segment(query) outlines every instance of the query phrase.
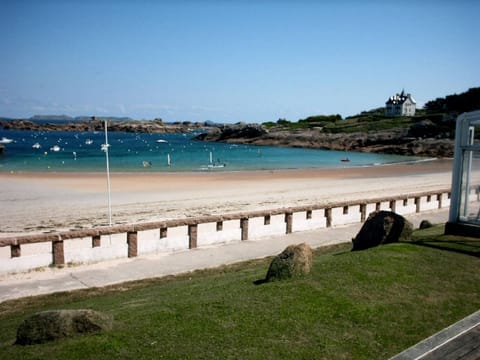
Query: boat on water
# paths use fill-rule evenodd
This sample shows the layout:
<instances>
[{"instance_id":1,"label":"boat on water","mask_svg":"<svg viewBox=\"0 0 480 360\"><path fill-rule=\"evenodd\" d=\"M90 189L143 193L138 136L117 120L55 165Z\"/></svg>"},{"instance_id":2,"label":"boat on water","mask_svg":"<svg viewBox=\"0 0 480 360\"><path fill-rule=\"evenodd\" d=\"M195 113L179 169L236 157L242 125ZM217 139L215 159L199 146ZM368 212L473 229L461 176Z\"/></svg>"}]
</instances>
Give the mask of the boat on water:
<instances>
[{"instance_id":1,"label":"boat on water","mask_svg":"<svg viewBox=\"0 0 480 360\"><path fill-rule=\"evenodd\" d=\"M155 141L158 143L167 143L168 141L163 139L159 139Z\"/></svg>"},{"instance_id":2,"label":"boat on water","mask_svg":"<svg viewBox=\"0 0 480 360\"><path fill-rule=\"evenodd\" d=\"M207 170L216 169L227 167L225 163L221 163L219 159L217 162L214 162L213 159L213 155L211 151L210 154L210 159L209 164L205 167L200 168L203 170Z\"/></svg>"},{"instance_id":3,"label":"boat on water","mask_svg":"<svg viewBox=\"0 0 480 360\"><path fill-rule=\"evenodd\" d=\"M32 148L36 149L40 149L41 147L41 146L38 142L34 144L33 143Z\"/></svg>"},{"instance_id":4,"label":"boat on water","mask_svg":"<svg viewBox=\"0 0 480 360\"><path fill-rule=\"evenodd\" d=\"M342 157L341 162L350 162L350 159L347 157L343 158Z\"/></svg>"},{"instance_id":5,"label":"boat on water","mask_svg":"<svg viewBox=\"0 0 480 360\"><path fill-rule=\"evenodd\" d=\"M58 145L54 145L54 146L50 148L50 150L56 152L60 151L60 147Z\"/></svg>"},{"instance_id":6,"label":"boat on water","mask_svg":"<svg viewBox=\"0 0 480 360\"><path fill-rule=\"evenodd\" d=\"M86 139L85 144L87 145L91 145L93 142L94 141L90 139Z\"/></svg>"},{"instance_id":7,"label":"boat on water","mask_svg":"<svg viewBox=\"0 0 480 360\"><path fill-rule=\"evenodd\" d=\"M2 137L1 141L0 139L0 144L8 144L14 141L12 140L14 139L10 139L6 137Z\"/></svg>"}]
</instances>

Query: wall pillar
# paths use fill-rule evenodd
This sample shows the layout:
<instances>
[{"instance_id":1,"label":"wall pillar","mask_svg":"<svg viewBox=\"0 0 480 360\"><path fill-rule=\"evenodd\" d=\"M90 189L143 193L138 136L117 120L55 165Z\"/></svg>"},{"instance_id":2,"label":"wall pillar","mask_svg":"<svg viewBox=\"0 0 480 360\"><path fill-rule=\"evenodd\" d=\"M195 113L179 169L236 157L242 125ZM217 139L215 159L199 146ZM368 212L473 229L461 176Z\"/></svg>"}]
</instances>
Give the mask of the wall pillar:
<instances>
[{"instance_id":1,"label":"wall pillar","mask_svg":"<svg viewBox=\"0 0 480 360\"><path fill-rule=\"evenodd\" d=\"M293 213L290 212L285 214L286 230L286 234L288 234L292 233L293 225Z\"/></svg>"},{"instance_id":2,"label":"wall pillar","mask_svg":"<svg viewBox=\"0 0 480 360\"><path fill-rule=\"evenodd\" d=\"M64 243L61 239L56 241L52 241L52 249L53 261L53 265L63 265L65 264L64 251Z\"/></svg>"},{"instance_id":3,"label":"wall pillar","mask_svg":"<svg viewBox=\"0 0 480 360\"><path fill-rule=\"evenodd\" d=\"M441 209L443 204L442 203L443 194L439 193L438 195L437 193L438 209Z\"/></svg>"},{"instance_id":4,"label":"wall pillar","mask_svg":"<svg viewBox=\"0 0 480 360\"><path fill-rule=\"evenodd\" d=\"M240 218L241 236L241 240L244 241L248 240L248 227L249 219L247 218L242 218L241 220Z\"/></svg>"},{"instance_id":5,"label":"wall pillar","mask_svg":"<svg viewBox=\"0 0 480 360\"><path fill-rule=\"evenodd\" d=\"M361 221L362 223L365 222L366 218L366 214L367 204L360 204Z\"/></svg>"},{"instance_id":6,"label":"wall pillar","mask_svg":"<svg viewBox=\"0 0 480 360\"><path fill-rule=\"evenodd\" d=\"M306 213L306 219L309 220L307 219L312 219L312 210L307 210Z\"/></svg>"},{"instance_id":7,"label":"wall pillar","mask_svg":"<svg viewBox=\"0 0 480 360\"><path fill-rule=\"evenodd\" d=\"M17 245L11 245L10 248L11 252L11 256L12 258L16 257L20 257L21 255L21 248L20 244L15 244Z\"/></svg>"},{"instance_id":8,"label":"wall pillar","mask_svg":"<svg viewBox=\"0 0 480 360\"><path fill-rule=\"evenodd\" d=\"M101 236L99 235L95 235L93 236L92 237L92 247L100 247L101 245Z\"/></svg>"},{"instance_id":9,"label":"wall pillar","mask_svg":"<svg viewBox=\"0 0 480 360\"><path fill-rule=\"evenodd\" d=\"M389 205L391 212L396 212L396 200L391 200L389 203Z\"/></svg>"},{"instance_id":10,"label":"wall pillar","mask_svg":"<svg viewBox=\"0 0 480 360\"><path fill-rule=\"evenodd\" d=\"M324 215L326 219L326 227L331 227L332 225L332 209L330 208L326 208L324 211Z\"/></svg>"},{"instance_id":11,"label":"wall pillar","mask_svg":"<svg viewBox=\"0 0 480 360\"><path fill-rule=\"evenodd\" d=\"M193 225L188 225L189 247L189 249L192 249L197 248L197 243L198 229L198 225L196 224L191 224Z\"/></svg>"},{"instance_id":12,"label":"wall pillar","mask_svg":"<svg viewBox=\"0 0 480 360\"><path fill-rule=\"evenodd\" d=\"M137 232L135 231L131 232L127 232L127 237L128 253L128 257L136 257L138 254L138 245Z\"/></svg>"},{"instance_id":13,"label":"wall pillar","mask_svg":"<svg viewBox=\"0 0 480 360\"><path fill-rule=\"evenodd\" d=\"M271 221L271 215L265 215L264 218L264 223L265 227L266 225L270 225Z\"/></svg>"},{"instance_id":14,"label":"wall pillar","mask_svg":"<svg viewBox=\"0 0 480 360\"><path fill-rule=\"evenodd\" d=\"M415 197L414 202L415 200L416 209L416 213L419 213L421 210L421 197Z\"/></svg>"},{"instance_id":15,"label":"wall pillar","mask_svg":"<svg viewBox=\"0 0 480 360\"><path fill-rule=\"evenodd\" d=\"M160 239L165 238L166 238L168 233L168 229L167 227L164 227L160 228Z\"/></svg>"}]
</instances>

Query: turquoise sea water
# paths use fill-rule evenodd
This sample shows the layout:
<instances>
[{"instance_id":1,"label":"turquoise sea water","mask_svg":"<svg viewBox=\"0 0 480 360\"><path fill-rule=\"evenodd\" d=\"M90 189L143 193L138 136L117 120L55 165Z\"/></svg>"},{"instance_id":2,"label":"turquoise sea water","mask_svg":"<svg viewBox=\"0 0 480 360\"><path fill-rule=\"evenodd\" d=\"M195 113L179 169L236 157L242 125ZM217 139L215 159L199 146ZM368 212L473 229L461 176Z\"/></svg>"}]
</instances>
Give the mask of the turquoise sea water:
<instances>
[{"instance_id":1,"label":"turquoise sea water","mask_svg":"<svg viewBox=\"0 0 480 360\"><path fill-rule=\"evenodd\" d=\"M364 166L422 160L418 158L402 156L365 153L345 152L265 146L237 145L196 141L192 139L196 134L153 134L108 132L110 172L141 172L206 171L232 171L243 170L313 168L326 168ZM105 152L100 148L105 142L105 134L101 132L47 132L0 130L0 140L4 137L14 140L5 146L4 154L0 156L0 172L97 172L105 170L106 162ZM209 167L210 153L214 164L224 167ZM341 162L347 156L350 162ZM40 148L33 148L34 144L38 144ZM59 151L54 151L56 145Z\"/></svg>"}]
</instances>

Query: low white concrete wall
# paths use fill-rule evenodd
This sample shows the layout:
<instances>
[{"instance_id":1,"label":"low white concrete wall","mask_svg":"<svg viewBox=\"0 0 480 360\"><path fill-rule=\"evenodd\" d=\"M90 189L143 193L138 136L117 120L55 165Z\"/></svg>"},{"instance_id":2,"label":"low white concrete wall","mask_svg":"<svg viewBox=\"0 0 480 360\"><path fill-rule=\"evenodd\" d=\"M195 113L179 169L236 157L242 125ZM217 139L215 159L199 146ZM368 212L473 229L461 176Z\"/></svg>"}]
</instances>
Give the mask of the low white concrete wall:
<instances>
[{"instance_id":1,"label":"low white concrete wall","mask_svg":"<svg viewBox=\"0 0 480 360\"><path fill-rule=\"evenodd\" d=\"M337 226L350 224L357 223L361 221L361 214L359 205L355 205L342 208L332 208L332 226Z\"/></svg>"},{"instance_id":2,"label":"low white concrete wall","mask_svg":"<svg viewBox=\"0 0 480 360\"><path fill-rule=\"evenodd\" d=\"M312 230L316 229L325 228L326 224L325 212L322 208L321 210L311 210L311 218L307 220L307 211L303 212L293 213L293 224L292 231L294 232Z\"/></svg>"},{"instance_id":3,"label":"low white concrete wall","mask_svg":"<svg viewBox=\"0 0 480 360\"><path fill-rule=\"evenodd\" d=\"M181 227L173 227L168 229L167 237L160 238L160 229L148 230L138 232L138 253L139 255L152 253L169 252L188 249L188 229L185 225Z\"/></svg>"},{"instance_id":4,"label":"low white concrete wall","mask_svg":"<svg viewBox=\"0 0 480 360\"><path fill-rule=\"evenodd\" d=\"M320 209L292 211L287 209L279 214L269 215L266 211L263 216L257 213L248 214L248 233L242 227L242 220L238 218L215 222L215 217L202 219L206 223L201 222L191 228L195 233L190 240L189 227L184 221L176 221L170 224L166 232L158 228L149 230L136 230L136 251L129 255L129 246L126 232L101 236L100 245L94 244L92 237L85 237L63 240L63 256L65 264L89 263L118 258L156 253L165 253L197 247L214 246L236 241L242 241L242 233L249 240L260 240L265 237L286 234L289 230L286 213L291 214L291 232L297 232L328 227L328 218L331 222L329 226L340 226L362 222L362 207L366 207L363 215L366 219L369 214L377 209L390 211L393 204L396 213L403 215L410 214L417 212L417 201L421 211L426 211L438 209L440 204L443 209L451 204L448 194L444 192L439 198L436 193L416 197L412 195L406 199L386 200L378 199L378 203L370 202L365 205L353 204L338 205L329 210L325 207ZM36 243L22 243L18 253L14 255L14 249L9 245L0 247L0 275L11 273L28 271L36 268L50 266L54 257L52 251L54 239ZM473 190L470 195L470 201L478 201L478 194ZM164 226L160 223L150 226ZM133 231L123 229L117 231ZM33 241L43 241L37 238ZM150 228L145 226L138 229ZM79 236L88 236L84 233Z\"/></svg>"},{"instance_id":5,"label":"low white concrete wall","mask_svg":"<svg viewBox=\"0 0 480 360\"><path fill-rule=\"evenodd\" d=\"M400 215L404 215L411 214L416 212L416 208L415 199L411 198L403 200L397 200L395 205L396 209L395 212Z\"/></svg>"},{"instance_id":6,"label":"low white concrete wall","mask_svg":"<svg viewBox=\"0 0 480 360\"><path fill-rule=\"evenodd\" d=\"M24 272L34 269L50 266L52 263L52 245L49 241L44 243L26 244L22 246L22 257L10 257L10 247L4 247L0 248L0 274Z\"/></svg>"},{"instance_id":7,"label":"low white concrete wall","mask_svg":"<svg viewBox=\"0 0 480 360\"><path fill-rule=\"evenodd\" d=\"M240 241L241 237L240 220L230 220L228 221L223 221L221 226L222 228L221 230L217 230L217 223L207 223L198 225L198 236L197 243L198 247L215 245L224 244L234 241ZM188 246L188 239L187 244Z\"/></svg>"},{"instance_id":8,"label":"low white concrete wall","mask_svg":"<svg viewBox=\"0 0 480 360\"><path fill-rule=\"evenodd\" d=\"M126 241L126 234L116 234L114 235L101 237L101 247L92 247L92 238L84 238L68 240L64 242L65 262L67 264L76 264L94 262L126 257L128 249ZM50 255L50 260L51 262L52 255Z\"/></svg>"},{"instance_id":9,"label":"low white concrete wall","mask_svg":"<svg viewBox=\"0 0 480 360\"><path fill-rule=\"evenodd\" d=\"M279 215L271 215L269 224L265 225L265 217L255 217L249 219L248 238L252 240L258 239L266 236L281 235L286 234L285 214Z\"/></svg>"}]
</instances>

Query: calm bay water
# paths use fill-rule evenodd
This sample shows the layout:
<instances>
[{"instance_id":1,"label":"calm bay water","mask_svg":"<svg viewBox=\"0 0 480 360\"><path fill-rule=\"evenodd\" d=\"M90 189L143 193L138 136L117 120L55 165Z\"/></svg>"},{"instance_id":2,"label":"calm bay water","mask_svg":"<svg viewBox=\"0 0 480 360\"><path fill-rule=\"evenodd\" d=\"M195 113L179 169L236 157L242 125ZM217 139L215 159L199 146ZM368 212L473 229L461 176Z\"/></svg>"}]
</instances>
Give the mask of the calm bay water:
<instances>
[{"instance_id":1,"label":"calm bay water","mask_svg":"<svg viewBox=\"0 0 480 360\"><path fill-rule=\"evenodd\" d=\"M196 133L180 134L154 134L109 132L109 155L110 171L117 172L228 171L244 170L310 168L326 168L363 166L422 160L418 158L402 156L365 153L345 152L265 146L235 145L224 143L211 143L192 140ZM0 130L0 139L5 137L14 141L5 145L4 155L0 155L0 172L97 172L105 170L105 152L100 148L105 142L104 132L48 132ZM210 162L210 152L214 163L217 167L208 166ZM341 162L347 156L350 162ZM33 147L36 143L40 147Z\"/></svg>"}]
</instances>

